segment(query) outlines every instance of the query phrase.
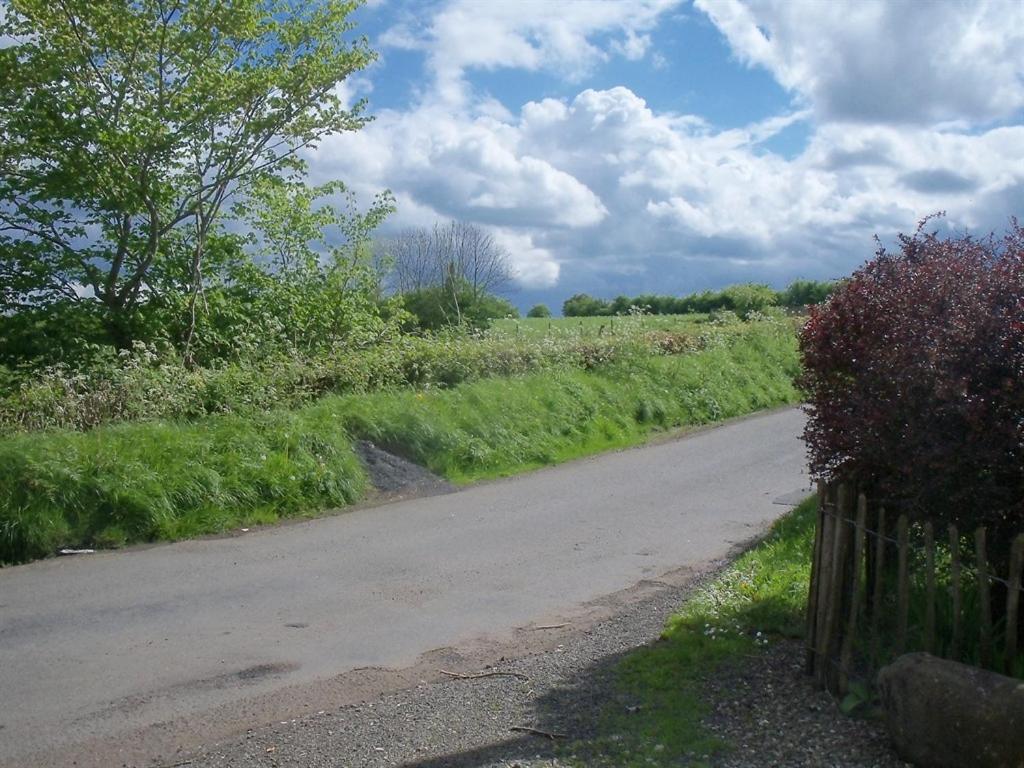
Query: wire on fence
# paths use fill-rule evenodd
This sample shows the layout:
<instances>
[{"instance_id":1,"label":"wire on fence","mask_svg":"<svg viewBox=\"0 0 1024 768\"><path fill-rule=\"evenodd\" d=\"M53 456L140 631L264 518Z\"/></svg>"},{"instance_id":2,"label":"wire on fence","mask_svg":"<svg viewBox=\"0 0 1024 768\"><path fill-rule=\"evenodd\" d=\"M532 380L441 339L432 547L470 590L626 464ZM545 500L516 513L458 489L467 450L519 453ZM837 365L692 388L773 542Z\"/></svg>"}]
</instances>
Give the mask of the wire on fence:
<instances>
[{"instance_id":1,"label":"wire on fence","mask_svg":"<svg viewBox=\"0 0 1024 768\"><path fill-rule=\"evenodd\" d=\"M829 508L835 508L835 504L831 502L827 502L823 507L822 511L826 515L838 521L849 524L852 527L857 528L856 520L845 517L835 512L829 511ZM864 532L868 535L892 544L898 546L900 544L899 540L865 527ZM1011 588L1016 589L1024 593L1024 584L1014 586L1007 580L993 574L986 574L988 580L994 582L1002 584L1009 589Z\"/></svg>"}]
</instances>

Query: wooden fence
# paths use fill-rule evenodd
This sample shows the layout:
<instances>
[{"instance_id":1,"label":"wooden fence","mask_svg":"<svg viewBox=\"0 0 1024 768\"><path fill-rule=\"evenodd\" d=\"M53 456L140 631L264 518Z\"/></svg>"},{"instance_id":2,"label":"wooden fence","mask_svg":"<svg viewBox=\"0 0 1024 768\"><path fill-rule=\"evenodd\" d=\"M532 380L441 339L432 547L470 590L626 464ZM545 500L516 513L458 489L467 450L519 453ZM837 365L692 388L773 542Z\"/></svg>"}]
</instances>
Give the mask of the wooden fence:
<instances>
[{"instance_id":1,"label":"wooden fence","mask_svg":"<svg viewBox=\"0 0 1024 768\"><path fill-rule=\"evenodd\" d=\"M819 484L819 503L807 613L807 670L823 688L844 696L853 677L868 677L884 663L907 651L919 650L1012 673L1022 671L1019 640L1022 567L1024 563L1024 533L1011 544L1007 579L997 577L989 563L986 528L978 528L965 539L954 524L945 531L946 542L937 542L933 523L911 524L906 513L893 518L848 484ZM1005 615L994 627L992 612L994 587L1006 594Z\"/></svg>"}]
</instances>

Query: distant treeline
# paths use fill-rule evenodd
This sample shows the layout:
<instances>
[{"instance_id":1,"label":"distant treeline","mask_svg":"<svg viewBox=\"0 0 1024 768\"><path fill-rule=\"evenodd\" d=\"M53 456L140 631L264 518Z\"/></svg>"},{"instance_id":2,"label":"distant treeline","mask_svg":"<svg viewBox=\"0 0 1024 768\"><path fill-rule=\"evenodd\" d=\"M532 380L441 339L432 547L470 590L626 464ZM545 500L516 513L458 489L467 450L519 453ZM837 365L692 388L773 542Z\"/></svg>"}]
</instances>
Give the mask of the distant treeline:
<instances>
[{"instance_id":1,"label":"distant treeline","mask_svg":"<svg viewBox=\"0 0 1024 768\"><path fill-rule=\"evenodd\" d=\"M594 316L614 316L639 310L647 314L665 315L672 314L706 313L718 310L729 310L742 314L771 307L798 308L824 301L838 284L834 281L796 280L781 292L763 284L748 283L729 286L719 291L706 291L682 297L646 294L633 297L619 296L609 301L584 294L576 294L563 303L563 315L569 317Z\"/></svg>"}]
</instances>

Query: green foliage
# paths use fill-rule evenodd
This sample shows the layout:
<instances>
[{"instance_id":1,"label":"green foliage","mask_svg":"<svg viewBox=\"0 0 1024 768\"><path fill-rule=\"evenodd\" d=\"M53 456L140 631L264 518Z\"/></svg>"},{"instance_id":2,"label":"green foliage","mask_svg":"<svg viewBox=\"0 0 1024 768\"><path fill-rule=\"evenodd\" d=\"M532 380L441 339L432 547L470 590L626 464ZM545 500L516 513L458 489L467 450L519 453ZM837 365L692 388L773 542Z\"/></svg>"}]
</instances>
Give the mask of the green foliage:
<instances>
[{"instance_id":1,"label":"green foliage","mask_svg":"<svg viewBox=\"0 0 1024 768\"><path fill-rule=\"evenodd\" d=\"M194 419L210 413L253 413L278 407L295 408L326 394L360 392L403 385L450 387L469 380L567 368L585 369L636 356L675 354L699 349L710 337L705 327L690 318L636 318L500 321L502 327L482 336L455 330L421 336L402 335L361 348L321 349L310 352L259 344L249 336L243 322L238 324L238 358L203 367L185 365L178 354L143 346L116 354L108 347L99 347L88 367L58 364L39 371L13 373L0 383L0 432L55 428L90 428L107 422L155 419ZM715 334L744 332L743 324L716 325ZM596 320L614 325L607 333L596 325ZM511 331L508 323L521 323L525 332ZM542 333L530 325L540 322Z\"/></svg>"},{"instance_id":2,"label":"green foliage","mask_svg":"<svg viewBox=\"0 0 1024 768\"><path fill-rule=\"evenodd\" d=\"M796 400L791 380L798 365L795 336L784 325L764 323L747 326L741 334L720 330L699 341L699 352L651 355L657 344L565 346L558 354L563 363L537 373L469 382L450 389L403 389L344 396L328 396L295 411L206 417L191 423L157 422L101 426L87 432L47 431L0 439L0 562L43 556L58 547L177 538L338 506L357 497L364 481L348 443L349 435L373 439L459 482L503 475L605 449L640 443L653 431L709 422ZM405 358L413 370L404 375L461 380L479 362L432 354L433 347L446 345L444 340L412 346L422 356ZM538 345L515 346L504 343L478 347L490 366L517 370ZM188 389L195 382L175 380L177 388ZM134 400L148 407L153 397Z\"/></svg>"},{"instance_id":3,"label":"green foliage","mask_svg":"<svg viewBox=\"0 0 1024 768\"><path fill-rule=\"evenodd\" d=\"M331 133L359 129L366 121L359 105L349 111L337 95L337 84L374 59L364 41L346 42L354 3L330 0L305 3L199 0L171 7L154 0L113 3L73 0L56 4L43 0L10 0L0 21L0 34L16 41L0 51L0 215L0 314L77 302L92 303L110 341L125 349L138 337L140 316L185 311L192 339L191 319L224 241L223 214L229 200L286 171L301 169L296 153Z\"/></svg>"},{"instance_id":4,"label":"green foliage","mask_svg":"<svg viewBox=\"0 0 1024 768\"><path fill-rule=\"evenodd\" d=\"M671 315L646 315L633 313L625 316L565 317L559 318L525 318L513 320L495 320L488 332L490 336L524 336L534 339L547 339L552 341L573 338L580 340L601 340L608 336L622 337L648 333L662 333L697 337L708 328L709 316L701 314Z\"/></svg>"},{"instance_id":5,"label":"green foliage","mask_svg":"<svg viewBox=\"0 0 1024 768\"><path fill-rule=\"evenodd\" d=\"M527 313L527 318L547 318L551 317L551 310L544 304L536 304Z\"/></svg>"},{"instance_id":6,"label":"green foliage","mask_svg":"<svg viewBox=\"0 0 1024 768\"><path fill-rule=\"evenodd\" d=\"M842 283L841 281L815 281L798 279L793 282L783 291L779 293L777 302L779 306L790 308L800 308L807 307L824 302Z\"/></svg>"},{"instance_id":7,"label":"green foliage","mask_svg":"<svg viewBox=\"0 0 1024 768\"><path fill-rule=\"evenodd\" d=\"M582 293L576 294L566 300L563 304L562 312L565 317L579 317L611 314L608 303L604 301Z\"/></svg>"},{"instance_id":8,"label":"green foliage","mask_svg":"<svg viewBox=\"0 0 1024 768\"><path fill-rule=\"evenodd\" d=\"M620 356L609 362L596 361L589 372L580 366L556 368L541 374L508 379L486 379L446 391L401 391L369 394L348 399L343 407L352 420L346 423L353 433L395 450L458 482L496 476L562 461L602 450L641 443L653 430L668 430L687 425L703 424L796 400L791 380L798 370L793 334L781 328L765 325L739 335L725 334L704 340L704 349L690 354L654 356L642 353Z\"/></svg>"},{"instance_id":9,"label":"green foliage","mask_svg":"<svg viewBox=\"0 0 1024 768\"><path fill-rule=\"evenodd\" d=\"M706 291L681 297L647 294L634 297L619 296L610 302L595 298L585 294L576 294L563 304L563 315L568 316L588 316L625 315L638 310L646 314L665 315L696 313L709 313L719 310L733 311L743 318L750 312L763 312L775 306L797 309L823 301L834 289L837 283L797 280L780 293L764 284L748 283L729 286L720 291Z\"/></svg>"},{"instance_id":10,"label":"green foliage","mask_svg":"<svg viewBox=\"0 0 1024 768\"><path fill-rule=\"evenodd\" d=\"M428 287L402 294L401 298L404 306L415 318L416 325L422 330L440 330L445 328L458 327L473 330L487 329L495 318L518 317L518 311L515 306L503 298L481 291L475 291L463 281L457 281L457 287L453 290L451 280L443 285Z\"/></svg>"},{"instance_id":11,"label":"green foliage","mask_svg":"<svg viewBox=\"0 0 1024 768\"><path fill-rule=\"evenodd\" d=\"M190 322L177 331L178 347L188 343L190 360L207 366L225 359L255 359L281 355L295 356L370 345L395 336L404 317L395 301L381 302L378 276L369 247L370 232L394 209L390 193L379 196L365 213L357 212L354 198L339 181L312 188L293 180L270 178L256 182L246 199L234 207L237 217L249 227L249 234L232 257L223 261L217 282L204 289L203 306L197 310L195 332L189 341ZM344 211L323 200L340 198L346 202ZM184 305L173 315L189 318ZM190 298L179 295L178 301L185 304Z\"/></svg>"},{"instance_id":12,"label":"green foliage","mask_svg":"<svg viewBox=\"0 0 1024 768\"><path fill-rule=\"evenodd\" d=\"M598 736L590 741L571 744L566 749L587 765L646 766L707 765L705 759L729 748L706 730L701 721L710 711L701 696L702 681L722 665L753 654L777 638L797 638L801 636L803 611L807 592L816 503L810 499L775 524L765 540L737 560L723 574L697 592L668 623L660 641L628 654L618 665L618 680L621 694L635 703L628 714L619 702L609 708L599 723Z\"/></svg>"},{"instance_id":13,"label":"green foliage","mask_svg":"<svg viewBox=\"0 0 1024 768\"><path fill-rule=\"evenodd\" d=\"M742 317L753 311L762 311L776 304L777 298L776 292L769 286L761 284L747 283L727 287L721 293L724 303L723 308L732 310Z\"/></svg>"}]
</instances>

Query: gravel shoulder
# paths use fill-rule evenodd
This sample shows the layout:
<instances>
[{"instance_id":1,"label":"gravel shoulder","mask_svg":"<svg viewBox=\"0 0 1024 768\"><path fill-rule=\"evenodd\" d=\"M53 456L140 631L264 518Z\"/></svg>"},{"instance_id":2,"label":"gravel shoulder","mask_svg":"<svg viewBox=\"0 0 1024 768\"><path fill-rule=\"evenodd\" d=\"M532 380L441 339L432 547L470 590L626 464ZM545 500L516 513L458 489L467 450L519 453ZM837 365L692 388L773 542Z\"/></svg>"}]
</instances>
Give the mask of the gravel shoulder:
<instances>
[{"instance_id":1,"label":"gravel shoulder","mask_svg":"<svg viewBox=\"0 0 1024 768\"><path fill-rule=\"evenodd\" d=\"M365 767L402 766L421 768L550 767L574 764L571 743L594 737L602 713L612 706L631 711L635 704L615 688L615 667L628 652L657 640L666 619L679 607L693 588L726 562L722 561L687 583L648 582L645 590L602 619L586 627L529 628L526 633L552 636L535 642L548 647L517 658L498 658L474 668L494 675L470 679L428 675L409 687L249 731L245 736L176 757L165 765L187 765L191 768ZM734 747L710 761L715 768L786 766L813 768L895 767L905 765L891 752L880 724L844 717L829 696L814 689L801 672L802 648L798 642L777 641L756 656L745 658L707 677L705 695L712 711L704 724ZM441 652L433 657L434 664L457 670L465 658ZM563 735L568 738L552 740L538 732ZM514 726L536 731L515 731Z\"/></svg>"}]
</instances>

